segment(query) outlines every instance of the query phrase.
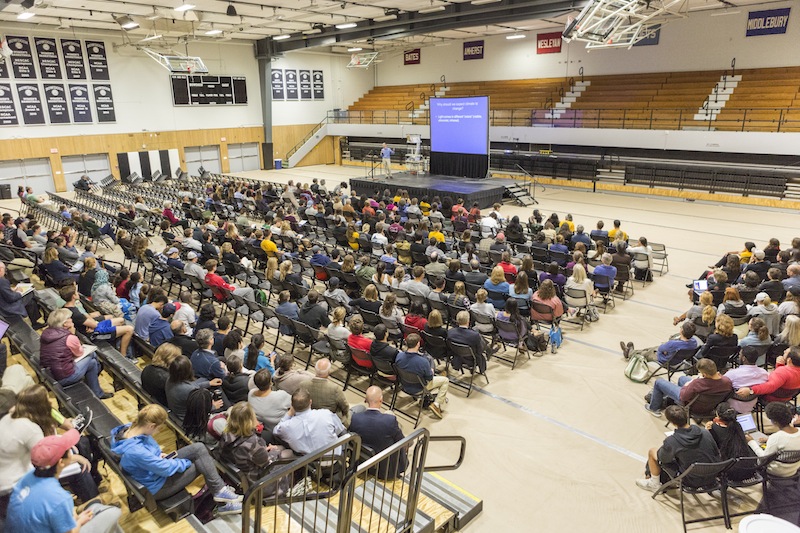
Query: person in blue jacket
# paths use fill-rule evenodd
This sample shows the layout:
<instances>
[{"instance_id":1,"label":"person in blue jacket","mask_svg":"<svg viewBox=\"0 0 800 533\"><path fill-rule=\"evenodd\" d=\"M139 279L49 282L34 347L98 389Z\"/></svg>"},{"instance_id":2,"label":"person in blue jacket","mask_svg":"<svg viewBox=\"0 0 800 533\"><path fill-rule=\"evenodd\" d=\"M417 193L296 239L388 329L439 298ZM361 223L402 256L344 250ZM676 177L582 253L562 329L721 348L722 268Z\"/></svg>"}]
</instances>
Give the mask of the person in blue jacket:
<instances>
[{"instance_id":1,"label":"person in blue jacket","mask_svg":"<svg viewBox=\"0 0 800 533\"><path fill-rule=\"evenodd\" d=\"M159 405L149 404L142 409L133 423L115 427L111 433L111 449L121 457L120 464L122 468L128 475L141 484L158 500L163 500L177 494L202 474L213 495L216 502L225 504L216 511L220 515L241 513L242 495L237 495L234 488L226 485L217 472L214 462L203 443L195 443L177 450L175 457L165 456L153 436L167 420L167 411Z\"/></svg>"}]
</instances>

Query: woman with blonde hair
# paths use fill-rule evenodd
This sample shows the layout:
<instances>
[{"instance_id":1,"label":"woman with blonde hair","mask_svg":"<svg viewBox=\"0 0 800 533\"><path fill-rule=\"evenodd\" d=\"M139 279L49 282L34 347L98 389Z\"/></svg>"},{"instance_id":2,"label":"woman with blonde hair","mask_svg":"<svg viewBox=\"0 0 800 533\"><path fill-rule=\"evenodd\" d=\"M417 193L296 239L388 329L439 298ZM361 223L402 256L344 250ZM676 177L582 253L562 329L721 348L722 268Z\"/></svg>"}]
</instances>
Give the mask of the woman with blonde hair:
<instances>
[{"instance_id":1,"label":"woman with blonde hair","mask_svg":"<svg viewBox=\"0 0 800 533\"><path fill-rule=\"evenodd\" d=\"M748 324L749 330L746 336L739 340L738 345L742 348L748 346L768 346L772 344L772 338L770 337L768 328L762 319L755 317L756 318L751 318Z\"/></svg>"},{"instance_id":2,"label":"woman with blonde hair","mask_svg":"<svg viewBox=\"0 0 800 533\"><path fill-rule=\"evenodd\" d=\"M278 269L278 259L275 257L270 257L267 262L267 265L265 271L265 277L267 281L271 285L272 280L278 279L277 275L279 274Z\"/></svg>"},{"instance_id":3,"label":"woman with blonde hair","mask_svg":"<svg viewBox=\"0 0 800 533\"><path fill-rule=\"evenodd\" d=\"M485 281L483 286L487 291L491 291L502 294L508 295L510 286L509 285L505 278L505 273L502 267L496 265L491 272L490 278ZM490 300L496 309L503 309L505 304L505 298L500 298L496 299Z\"/></svg>"},{"instance_id":4,"label":"woman with blonde hair","mask_svg":"<svg viewBox=\"0 0 800 533\"><path fill-rule=\"evenodd\" d=\"M181 348L171 343L162 343L156 350L152 358L151 363L142 370L141 376L142 388L163 406L167 406L166 388L166 384L169 377L169 367L173 360L182 354Z\"/></svg>"},{"instance_id":5,"label":"woman with blonde hair","mask_svg":"<svg viewBox=\"0 0 800 533\"><path fill-rule=\"evenodd\" d=\"M470 301L466 294L466 289L465 282L461 281L457 281L454 285L453 292L447 299L448 304L459 308L468 309L470 305Z\"/></svg>"},{"instance_id":6,"label":"woman with blonde hair","mask_svg":"<svg viewBox=\"0 0 800 533\"><path fill-rule=\"evenodd\" d=\"M423 330L431 335L446 338L447 336L447 331L444 325L443 319L441 313L435 309L429 313L427 322Z\"/></svg>"},{"instance_id":7,"label":"woman with blonde hair","mask_svg":"<svg viewBox=\"0 0 800 533\"><path fill-rule=\"evenodd\" d=\"M715 331L709 335L706 341L695 356L696 360L702 358L715 346L730 347L735 347L738 343L738 337L734 332L734 326L733 319L729 316L725 314L716 316L715 323Z\"/></svg>"},{"instance_id":8,"label":"woman with blonde hair","mask_svg":"<svg viewBox=\"0 0 800 533\"><path fill-rule=\"evenodd\" d=\"M258 422L254 409L248 402L243 401L234 405L228 412L227 422L220 441L220 452L223 460L235 464L247 477L251 484L255 482L265 474L266 467L279 458L281 449L273 445L268 446L263 438L256 433Z\"/></svg>"},{"instance_id":9,"label":"woman with blonde hair","mask_svg":"<svg viewBox=\"0 0 800 533\"><path fill-rule=\"evenodd\" d=\"M97 271L97 260L93 257L88 257L84 259L82 270L78 278L77 284L79 293L90 298L91 294L91 289L94 283Z\"/></svg>"},{"instance_id":10,"label":"woman with blonde hair","mask_svg":"<svg viewBox=\"0 0 800 533\"><path fill-rule=\"evenodd\" d=\"M485 289L481 288L476 293L476 302L471 305L469 309L473 313L491 317L495 316L497 312L493 305L490 301L487 301L488 294ZM482 334L489 334L494 332L494 324L489 324L477 323L474 328Z\"/></svg>"},{"instance_id":11,"label":"woman with blonde hair","mask_svg":"<svg viewBox=\"0 0 800 533\"><path fill-rule=\"evenodd\" d=\"M45 250L43 257L44 269L56 284L60 284L71 281L77 282L79 275L76 273L72 273L69 268L59 259L57 250L53 245Z\"/></svg>"},{"instance_id":12,"label":"woman with blonde hair","mask_svg":"<svg viewBox=\"0 0 800 533\"><path fill-rule=\"evenodd\" d=\"M406 271L404 267L398 265L395 270L390 281L391 288L399 288L399 286L402 282L407 280L410 277L406 275Z\"/></svg>"},{"instance_id":13,"label":"woman with blonde hair","mask_svg":"<svg viewBox=\"0 0 800 533\"><path fill-rule=\"evenodd\" d=\"M342 272L350 273L354 273L355 269L355 257L351 254L349 254L344 257L341 268Z\"/></svg>"},{"instance_id":14,"label":"woman with blonde hair","mask_svg":"<svg viewBox=\"0 0 800 533\"><path fill-rule=\"evenodd\" d=\"M379 293L376 286L373 284L369 284L365 288L360 298L351 301L351 306L355 308L362 309L378 314L380 313L381 307L381 303L379 300Z\"/></svg>"},{"instance_id":15,"label":"woman with blonde hair","mask_svg":"<svg viewBox=\"0 0 800 533\"><path fill-rule=\"evenodd\" d=\"M783 329L780 334L776 337L775 342L788 344L790 346L800 346L800 317L792 315L786 317Z\"/></svg>"},{"instance_id":16,"label":"woman with blonde hair","mask_svg":"<svg viewBox=\"0 0 800 533\"><path fill-rule=\"evenodd\" d=\"M709 291L701 293L697 304L692 305L689 310L680 315L673 318L673 325L676 325L682 321L687 320L691 321L702 316L705 308L708 307L713 307L713 293ZM694 296L694 292L689 290L689 297L693 302ZM716 308L714 308L714 318L716 315Z\"/></svg>"}]
</instances>

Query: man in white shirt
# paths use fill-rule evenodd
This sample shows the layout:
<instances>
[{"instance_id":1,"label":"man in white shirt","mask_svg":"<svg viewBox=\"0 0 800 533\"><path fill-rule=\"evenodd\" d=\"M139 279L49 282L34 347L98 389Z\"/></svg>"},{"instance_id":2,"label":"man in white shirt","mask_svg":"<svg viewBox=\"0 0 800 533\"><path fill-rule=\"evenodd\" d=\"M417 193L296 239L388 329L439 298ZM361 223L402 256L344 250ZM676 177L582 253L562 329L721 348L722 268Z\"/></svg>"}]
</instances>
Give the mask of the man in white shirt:
<instances>
[{"instance_id":1,"label":"man in white shirt","mask_svg":"<svg viewBox=\"0 0 800 533\"><path fill-rule=\"evenodd\" d=\"M652 250L645 237L640 237L637 246L628 247L626 251L630 255L635 258L632 263L635 271L635 276L637 280L643 280L645 276L645 272L653 267L652 256ZM634 254L645 254L647 259L636 259Z\"/></svg>"},{"instance_id":2,"label":"man in white shirt","mask_svg":"<svg viewBox=\"0 0 800 533\"><path fill-rule=\"evenodd\" d=\"M202 243L199 241L193 238L193 231L190 227L184 230L184 237L182 241L182 245L184 248L188 248L197 252L202 252Z\"/></svg>"},{"instance_id":3,"label":"man in white shirt","mask_svg":"<svg viewBox=\"0 0 800 533\"><path fill-rule=\"evenodd\" d=\"M427 298L431 290L425 281L425 270L422 266L418 265L414 267L412 273L415 279L404 281L399 284L399 288L413 295L422 296Z\"/></svg>"},{"instance_id":4,"label":"man in white shirt","mask_svg":"<svg viewBox=\"0 0 800 533\"><path fill-rule=\"evenodd\" d=\"M338 437L346 432L346 428L335 414L326 409L311 409L312 402L309 392L303 388L299 388L292 396L292 401L290 409L273 430L273 434L288 444L293 451L304 455L334 443Z\"/></svg>"},{"instance_id":5,"label":"man in white shirt","mask_svg":"<svg viewBox=\"0 0 800 533\"><path fill-rule=\"evenodd\" d=\"M376 225L375 231L371 238L371 242L380 244L384 246L388 243L388 237L384 233L385 225L379 221ZM382 254L382 250L373 248L373 255L380 257Z\"/></svg>"},{"instance_id":6,"label":"man in white shirt","mask_svg":"<svg viewBox=\"0 0 800 533\"><path fill-rule=\"evenodd\" d=\"M487 216L481 218L480 229L481 227L481 236L484 238L488 238L493 236L496 232L499 227L498 216L494 211Z\"/></svg>"},{"instance_id":7,"label":"man in white shirt","mask_svg":"<svg viewBox=\"0 0 800 533\"><path fill-rule=\"evenodd\" d=\"M188 260L184 267L184 271L186 274L193 275L203 280L204 280L207 273L207 270L200 266L198 259L198 255L195 251L190 251L187 255Z\"/></svg>"}]
</instances>

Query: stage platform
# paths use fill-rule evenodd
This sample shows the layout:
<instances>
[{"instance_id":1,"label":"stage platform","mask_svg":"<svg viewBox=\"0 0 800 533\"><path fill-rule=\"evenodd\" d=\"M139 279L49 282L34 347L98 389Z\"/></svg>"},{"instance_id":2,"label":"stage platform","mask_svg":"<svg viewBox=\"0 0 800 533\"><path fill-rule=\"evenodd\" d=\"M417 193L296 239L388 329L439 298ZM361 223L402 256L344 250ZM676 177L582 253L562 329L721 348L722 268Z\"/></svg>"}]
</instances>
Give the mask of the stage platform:
<instances>
[{"instance_id":1,"label":"stage platform","mask_svg":"<svg viewBox=\"0 0 800 533\"><path fill-rule=\"evenodd\" d=\"M449 195L455 202L459 197L464 199L464 205L469 209L474 202L478 203L481 209L489 207L496 202L502 202L505 187L509 180L501 179L473 179L460 177L439 175L415 175L405 172L393 174L390 180L385 175L376 176L375 180L368 178L350 178L350 184L359 196L363 194L370 196L378 190L380 195L387 188L393 193L398 189L404 189L408 191L410 197L415 197L421 200L426 195L431 201L435 195L444 198Z\"/></svg>"}]
</instances>

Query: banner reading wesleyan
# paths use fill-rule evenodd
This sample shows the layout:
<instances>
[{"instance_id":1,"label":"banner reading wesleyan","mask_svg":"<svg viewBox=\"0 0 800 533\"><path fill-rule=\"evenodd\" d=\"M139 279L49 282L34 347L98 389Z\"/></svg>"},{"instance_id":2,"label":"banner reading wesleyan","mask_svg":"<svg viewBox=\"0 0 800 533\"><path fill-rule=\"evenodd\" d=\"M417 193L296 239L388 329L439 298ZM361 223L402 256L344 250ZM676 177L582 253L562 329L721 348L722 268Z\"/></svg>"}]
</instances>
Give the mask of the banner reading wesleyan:
<instances>
[{"instance_id":1,"label":"banner reading wesleyan","mask_svg":"<svg viewBox=\"0 0 800 533\"><path fill-rule=\"evenodd\" d=\"M537 34L537 54L541 54L560 53L562 45L562 32L551 32L553 33Z\"/></svg>"},{"instance_id":2,"label":"banner reading wesleyan","mask_svg":"<svg viewBox=\"0 0 800 533\"><path fill-rule=\"evenodd\" d=\"M749 12L746 30L746 37L754 36L780 34L786 33L791 8L779 9Z\"/></svg>"},{"instance_id":3,"label":"banner reading wesleyan","mask_svg":"<svg viewBox=\"0 0 800 533\"><path fill-rule=\"evenodd\" d=\"M479 41L463 42L463 60L470 60L483 59L484 55L484 40Z\"/></svg>"}]
</instances>

